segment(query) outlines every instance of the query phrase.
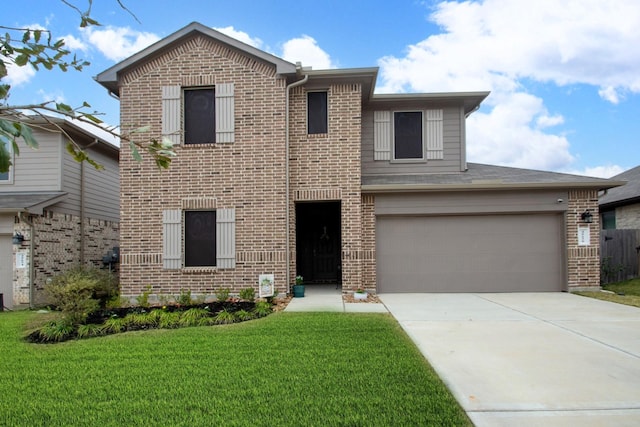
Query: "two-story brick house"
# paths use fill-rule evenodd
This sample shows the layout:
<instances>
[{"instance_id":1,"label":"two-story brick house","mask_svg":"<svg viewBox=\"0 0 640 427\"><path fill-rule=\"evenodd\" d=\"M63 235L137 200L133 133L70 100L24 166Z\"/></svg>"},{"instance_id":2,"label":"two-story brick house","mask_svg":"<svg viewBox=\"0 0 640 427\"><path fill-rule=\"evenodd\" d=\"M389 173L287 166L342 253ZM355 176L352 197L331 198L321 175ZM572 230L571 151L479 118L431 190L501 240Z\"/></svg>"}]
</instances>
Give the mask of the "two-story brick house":
<instances>
[{"instance_id":1,"label":"two-story brick house","mask_svg":"<svg viewBox=\"0 0 640 427\"><path fill-rule=\"evenodd\" d=\"M487 92L466 93L374 95L378 68L312 70L297 66L195 22L96 76L98 82L120 98L122 126L151 125L151 133L139 138L171 138L178 153L169 170L158 170L151 161L136 162L124 146L121 161L121 283L123 294L134 296L151 284L154 293L175 294L185 287L197 294L212 294L217 288L256 286L259 274L274 274L277 290L287 292L296 274L303 275L307 283L341 283L344 292L361 286L376 292L427 292L563 290L598 286L598 225L583 221L583 213L591 211L597 223L597 190L617 185L602 179L466 163L465 118L479 107Z\"/></svg>"},{"instance_id":2,"label":"two-story brick house","mask_svg":"<svg viewBox=\"0 0 640 427\"><path fill-rule=\"evenodd\" d=\"M118 168L119 148L112 140L93 131L80 123L55 117L23 118L31 125L33 134L39 145L37 150L23 148L18 155L13 155L11 168L0 176L0 291L3 295L4 306L11 308L15 305L37 305L44 302L43 290L49 278L79 264L103 267L103 257L119 243L119 181ZM103 167L100 171L85 162L79 163L65 150L69 137L85 149L89 156Z\"/></svg>"}]
</instances>

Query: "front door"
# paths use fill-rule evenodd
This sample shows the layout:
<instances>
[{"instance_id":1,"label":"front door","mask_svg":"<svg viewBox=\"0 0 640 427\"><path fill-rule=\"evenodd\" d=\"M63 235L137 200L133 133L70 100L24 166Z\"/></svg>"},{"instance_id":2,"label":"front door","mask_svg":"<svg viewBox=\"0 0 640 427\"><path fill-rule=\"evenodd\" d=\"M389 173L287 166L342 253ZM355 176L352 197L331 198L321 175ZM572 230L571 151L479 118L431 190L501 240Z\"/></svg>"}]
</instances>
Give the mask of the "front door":
<instances>
[{"instance_id":1,"label":"front door","mask_svg":"<svg viewBox=\"0 0 640 427\"><path fill-rule=\"evenodd\" d=\"M340 202L314 202L312 203L296 203L296 246L297 254L296 258L297 268L296 274L304 277L305 284L340 283L341 259L341 233Z\"/></svg>"}]
</instances>

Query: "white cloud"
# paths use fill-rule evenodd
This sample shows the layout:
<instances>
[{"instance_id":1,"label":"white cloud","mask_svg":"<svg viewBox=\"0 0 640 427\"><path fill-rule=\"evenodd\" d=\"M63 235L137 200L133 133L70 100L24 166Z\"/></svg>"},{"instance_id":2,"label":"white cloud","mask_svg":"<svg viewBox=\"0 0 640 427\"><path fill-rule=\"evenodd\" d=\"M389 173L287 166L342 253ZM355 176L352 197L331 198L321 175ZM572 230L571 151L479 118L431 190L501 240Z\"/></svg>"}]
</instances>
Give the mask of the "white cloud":
<instances>
[{"instance_id":1,"label":"white cloud","mask_svg":"<svg viewBox=\"0 0 640 427\"><path fill-rule=\"evenodd\" d=\"M7 71L6 82L14 88L26 83L30 81L34 77L36 73L32 66L28 64L24 66L20 67L10 62L7 66Z\"/></svg>"},{"instance_id":2,"label":"white cloud","mask_svg":"<svg viewBox=\"0 0 640 427\"><path fill-rule=\"evenodd\" d=\"M485 108L469 117L468 125L469 160L520 167L560 170L567 167L574 161L566 135L553 133L552 127L564 123L562 114L547 111L543 99L528 93L526 86L531 80L558 85L583 84L595 86L603 100L617 104L626 93L640 93L640 32L640 2L629 0L606 2L599 0L571 0L559 3L555 0L538 0L524 4L522 0L485 0L470 2L444 1L437 4L430 18L442 31L408 47L404 57L385 57L380 60L381 92L395 92L492 91L491 95L483 104Z\"/></svg>"},{"instance_id":3,"label":"white cloud","mask_svg":"<svg viewBox=\"0 0 640 427\"><path fill-rule=\"evenodd\" d=\"M66 48L72 51L76 51L79 50L84 51L88 51L89 47L85 42L78 38L72 35L67 35L60 38L64 40L65 48Z\"/></svg>"},{"instance_id":4,"label":"white cloud","mask_svg":"<svg viewBox=\"0 0 640 427\"><path fill-rule=\"evenodd\" d=\"M580 175L595 177L604 178L610 178L623 172L631 168L623 167L617 165L604 165L606 166L587 167L581 170L569 170L565 172Z\"/></svg>"},{"instance_id":5,"label":"white cloud","mask_svg":"<svg viewBox=\"0 0 640 427\"><path fill-rule=\"evenodd\" d=\"M152 33L135 31L127 27L115 27L109 26L102 28L90 27L83 30L85 36L89 43L94 46L107 58L114 61L119 61L137 53L160 39L158 36Z\"/></svg>"},{"instance_id":6,"label":"white cloud","mask_svg":"<svg viewBox=\"0 0 640 427\"><path fill-rule=\"evenodd\" d=\"M43 102L48 102L53 101L57 103L65 103L66 99L63 92L60 90L55 90L52 92L48 92L40 88L37 92Z\"/></svg>"},{"instance_id":7,"label":"white cloud","mask_svg":"<svg viewBox=\"0 0 640 427\"><path fill-rule=\"evenodd\" d=\"M242 42L256 48L262 48L263 44L262 40L258 38L253 38L247 33L239 30L235 30L233 26L227 26L229 27L216 28L214 27L213 29Z\"/></svg>"},{"instance_id":8,"label":"white cloud","mask_svg":"<svg viewBox=\"0 0 640 427\"><path fill-rule=\"evenodd\" d=\"M315 39L307 35L303 35L303 36L289 40L283 44L282 54L282 58L292 63L301 62L303 66L310 66L314 69L326 69L335 68L328 53L319 47Z\"/></svg>"}]
</instances>

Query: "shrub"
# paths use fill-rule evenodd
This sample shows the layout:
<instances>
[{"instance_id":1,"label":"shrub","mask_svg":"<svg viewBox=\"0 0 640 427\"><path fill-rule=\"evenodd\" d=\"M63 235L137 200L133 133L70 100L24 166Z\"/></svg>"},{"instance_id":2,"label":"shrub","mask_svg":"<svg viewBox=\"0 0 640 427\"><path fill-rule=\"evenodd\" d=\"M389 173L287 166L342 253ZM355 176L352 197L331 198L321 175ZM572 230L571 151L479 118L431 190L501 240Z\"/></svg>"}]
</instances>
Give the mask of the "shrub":
<instances>
[{"instance_id":1,"label":"shrub","mask_svg":"<svg viewBox=\"0 0 640 427\"><path fill-rule=\"evenodd\" d=\"M252 302L255 300L255 290L252 288L245 288L241 290L239 295L241 299Z\"/></svg>"},{"instance_id":2,"label":"shrub","mask_svg":"<svg viewBox=\"0 0 640 427\"><path fill-rule=\"evenodd\" d=\"M80 266L73 268L62 274L55 276L45 289L45 294L48 302L63 312L64 319L73 326L83 323L89 314L106 306L107 302L118 295L117 284L113 275L107 271L88 267Z\"/></svg>"},{"instance_id":3,"label":"shrub","mask_svg":"<svg viewBox=\"0 0 640 427\"><path fill-rule=\"evenodd\" d=\"M251 320L255 318L255 315L251 312L242 309L235 312L235 315L239 321L246 321Z\"/></svg>"},{"instance_id":4,"label":"shrub","mask_svg":"<svg viewBox=\"0 0 640 427\"><path fill-rule=\"evenodd\" d=\"M200 326L207 323L203 319L210 317L210 312L203 308L192 308L183 312L180 317L180 324L183 326Z\"/></svg>"},{"instance_id":5,"label":"shrub","mask_svg":"<svg viewBox=\"0 0 640 427\"><path fill-rule=\"evenodd\" d=\"M178 305L187 306L192 305L191 291L187 289L181 289L181 291L176 301Z\"/></svg>"},{"instance_id":6,"label":"shrub","mask_svg":"<svg viewBox=\"0 0 640 427\"><path fill-rule=\"evenodd\" d=\"M67 340L74 332L74 326L66 319L61 319L49 322L37 331L39 337L42 342L58 342Z\"/></svg>"},{"instance_id":7,"label":"shrub","mask_svg":"<svg viewBox=\"0 0 640 427\"><path fill-rule=\"evenodd\" d=\"M217 313L215 317L215 323L218 324L230 324L235 322L236 321L236 317L234 313L225 309L224 309Z\"/></svg>"},{"instance_id":8,"label":"shrub","mask_svg":"<svg viewBox=\"0 0 640 427\"><path fill-rule=\"evenodd\" d=\"M149 297L151 293L151 286L147 285L141 295L137 296L136 299L138 306L146 308L150 306L149 299Z\"/></svg>"},{"instance_id":9,"label":"shrub","mask_svg":"<svg viewBox=\"0 0 640 427\"><path fill-rule=\"evenodd\" d=\"M102 325L92 324L85 324L83 325L79 325L77 329L77 338L81 339L90 337L99 336L103 334Z\"/></svg>"},{"instance_id":10,"label":"shrub","mask_svg":"<svg viewBox=\"0 0 640 427\"><path fill-rule=\"evenodd\" d=\"M272 307L270 303L266 301L260 301L255 304L253 311L256 317L264 317L272 313Z\"/></svg>"},{"instance_id":11,"label":"shrub","mask_svg":"<svg viewBox=\"0 0 640 427\"><path fill-rule=\"evenodd\" d=\"M223 288L216 291L216 297L219 302L223 302L229 300L230 290L229 288Z\"/></svg>"}]
</instances>

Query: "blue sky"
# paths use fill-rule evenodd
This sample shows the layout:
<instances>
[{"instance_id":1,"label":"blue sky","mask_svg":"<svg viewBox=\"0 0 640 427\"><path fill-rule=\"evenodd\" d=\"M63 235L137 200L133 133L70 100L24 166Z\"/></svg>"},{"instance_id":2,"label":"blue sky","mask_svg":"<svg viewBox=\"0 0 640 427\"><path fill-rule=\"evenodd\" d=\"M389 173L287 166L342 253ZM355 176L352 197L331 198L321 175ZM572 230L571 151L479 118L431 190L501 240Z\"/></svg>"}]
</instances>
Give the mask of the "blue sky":
<instances>
[{"instance_id":1,"label":"blue sky","mask_svg":"<svg viewBox=\"0 0 640 427\"><path fill-rule=\"evenodd\" d=\"M391 1L221 0L210 1L122 0L141 22L119 7L117 0L96 0L91 15L104 26L80 30L78 13L58 0L32 0L27 7L16 1L4 5L0 25L11 27L41 27L51 30L55 38L63 38L78 56L92 62L84 72L30 72L27 68L11 69L7 79L12 85L11 104L38 103L54 99L76 106L87 100L111 124L118 125L118 102L93 80L94 75L195 20L292 62L299 61L315 69L379 66L380 70L377 85L377 93L412 92L492 91L480 110L468 118L468 161L608 177L640 164L638 145L640 124L640 3L636 0L540 0L428 1L406 0ZM68 0L84 11L88 0Z\"/></svg>"}]
</instances>

